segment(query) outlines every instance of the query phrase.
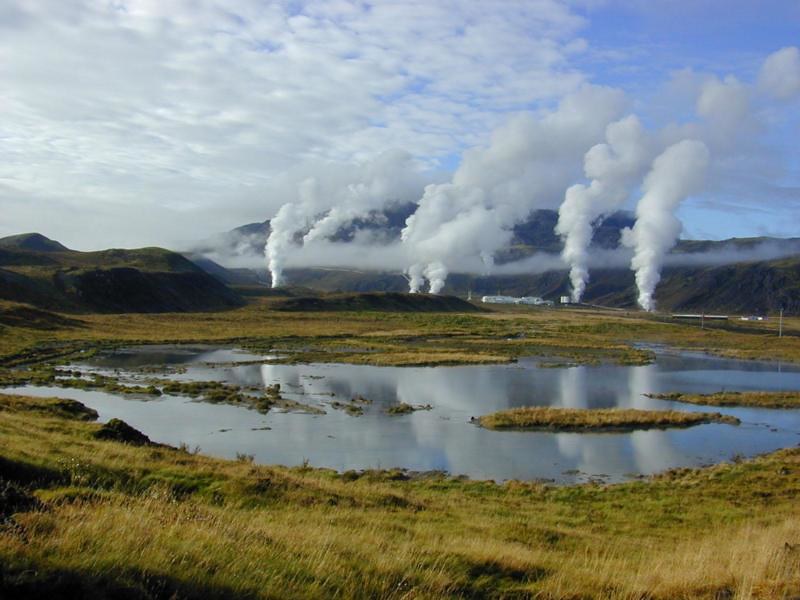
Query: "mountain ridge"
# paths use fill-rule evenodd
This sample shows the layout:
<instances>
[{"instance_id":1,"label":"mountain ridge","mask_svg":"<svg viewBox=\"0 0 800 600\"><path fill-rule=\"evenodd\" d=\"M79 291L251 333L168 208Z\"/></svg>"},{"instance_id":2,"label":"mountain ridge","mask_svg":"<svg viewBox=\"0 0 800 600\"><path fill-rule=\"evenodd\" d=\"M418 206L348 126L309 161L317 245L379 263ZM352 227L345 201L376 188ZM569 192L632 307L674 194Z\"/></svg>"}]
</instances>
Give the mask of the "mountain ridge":
<instances>
[{"instance_id":1,"label":"mountain ridge","mask_svg":"<svg viewBox=\"0 0 800 600\"><path fill-rule=\"evenodd\" d=\"M162 248L112 249L93 252L81 252L70 249L40 234L23 234L0 239L0 299L29 304L43 308L74 312L183 312L227 309L242 305L244 300L235 292L180 254Z\"/></svg>"}]
</instances>

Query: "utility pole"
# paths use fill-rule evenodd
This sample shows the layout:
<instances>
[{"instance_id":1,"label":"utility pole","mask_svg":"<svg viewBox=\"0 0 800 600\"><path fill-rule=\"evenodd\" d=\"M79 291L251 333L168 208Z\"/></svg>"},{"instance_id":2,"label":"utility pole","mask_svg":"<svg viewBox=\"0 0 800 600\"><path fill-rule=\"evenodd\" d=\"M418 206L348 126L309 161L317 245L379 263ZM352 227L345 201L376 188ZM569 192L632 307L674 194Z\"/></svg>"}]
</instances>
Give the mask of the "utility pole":
<instances>
[{"instance_id":1,"label":"utility pole","mask_svg":"<svg viewBox=\"0 0 800 600\"><path fill-rule=\"evenodd\" d=\"M705 310L701 311L701 330L705 329L704 328L704 311Z\"/></svg>"},{"instance_id":2,"label":"utility pole","mask_svg":"<svg viewBox=\"0 0 800 600\"><path fill-rule=\"evenodd\" d=\"M779 338L782 337L783 323L783 314L784 310L782 306L779 315Z\"/></svg>"}]
</instances>

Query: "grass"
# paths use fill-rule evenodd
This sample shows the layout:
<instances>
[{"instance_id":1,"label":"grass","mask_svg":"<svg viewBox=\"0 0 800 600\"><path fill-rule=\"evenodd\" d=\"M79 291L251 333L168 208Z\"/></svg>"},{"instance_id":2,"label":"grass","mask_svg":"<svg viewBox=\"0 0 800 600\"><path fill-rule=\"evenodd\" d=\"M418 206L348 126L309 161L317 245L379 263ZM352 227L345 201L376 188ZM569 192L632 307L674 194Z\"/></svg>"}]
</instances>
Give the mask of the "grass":
<instances>
[{"instance_id":1,"label":"grass","mask_svg":"<svg viewBox=\"0 0 800 600\"><path fill-rule=\"evenodd\" d=\"M465 481L441 475L417 478L393 470L338 474L327 470L258 466L247 460L218 460L166 447L140 446L96 439L100 425L65 416L55 400L0 395L0 493L6 513L0 531L0 595L5 597L248 598L438 598L447 597L626 598L790 598L800 594L800 516L796 510L800 488L800 449L785 450L757 459L703 469L680 469L643 481L622 484L555 487L534 483Z\"/></svg>"},{"instance_id":2,"label":"grass","mask_svg":"<svg viewBox=\"0 0 800 600\"><path fill-rule=\"evenodd\" d=\"M538 483L464 481L441 474L415 478L396 470L338 473L319 469L258 466L248 460L224 461L165 447L139 446L97 439L92 414L66 401L0 395L0 597L244 597L437 598L441 597L634 598L789 598L800 595L800 448L789 449L756 459L697 470L683 469L627 484L553 487ZM779 339L767 325L739 326L734 330L663 321L649 315L580 310L503 309L484 314L298 313L272 311L271 298L254 298L248 306L232 311L198 314L72 315L38 312L28 320L18 304L0 302L0 381L29 376L47 378L56 365L124 345L159 343L212 343L278 353L288 362L332 361L390 365L453 364L512 361L525 356L549 356L570 364L614 363L641 364L653 360L653 351L632 345L633 341L665 344L738 358L800 361L800 319L786 319L787 335Z\"/></svg>"},{"instance_id":3,"label":"grass","mask_svg":"<svg viewBox=\"0 0 800 600\"><path fill-rule=\"evenodd\" d=\"M690 394L678 392L673 392L657 394L646 394L650 398L676 401L693 404L726 407L739 406L766 408L778 408L785 409L800 408L800 391L752 391L748 392L719 392L708 394Z\"/></svg>"},{"instance_id":4,"label":"grass","mask_svg":"<svg viewBox=\"0 0 800 600\"><path fill-rule=\"evenodd\" d=\"M346 312L330 313L272 311L276 298L254 297L247 306L225 312L115 315L41 315L32 328L21 326L18 320L7 326L0 325L0 366L24 365L69 358L115 346L145 343L196 343L231 344L258 352L278 352L284 362L343 362L359 364L409 366L497 363L513 361L526 356L544 356L575 364L613 363L637 365L653 361L653 351L631 343L656 343L747 359L770 359L779 356L786 362L800 362L800 319L787 317L783 339L760 323L728 331L718 326L702 329L693 324L661 320L648 314L587 310L499 309L479 314ZM0 301L0 311L18 312L20 305Z\"/></svg>"},{"instance_id":5,"label":"grass","mask_svg":"<svg viewBox=\"0 0 800 600\"><path fill-rule=\"evenodd\" d=\"M519 429L534 430L576 431L628 431L655 428L686 427L713 422L737 425L741 422L737 418L717 413L711 413L625 409L587 409L536 407L522 407L497 412L479 417L476 421L484 428L498 430Z\"/></svg>"}]
</instances>

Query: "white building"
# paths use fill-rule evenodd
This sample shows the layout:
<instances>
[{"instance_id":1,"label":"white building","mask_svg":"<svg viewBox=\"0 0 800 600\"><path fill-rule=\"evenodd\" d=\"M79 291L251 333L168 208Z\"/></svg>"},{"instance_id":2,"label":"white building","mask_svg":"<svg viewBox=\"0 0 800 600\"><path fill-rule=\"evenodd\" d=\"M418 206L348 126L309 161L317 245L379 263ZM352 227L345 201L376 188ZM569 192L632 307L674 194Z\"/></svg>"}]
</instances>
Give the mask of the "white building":
<instances>
[{"instance_id":1,"label":"white building","mask_svg":"<svg viewBox=\"0 0 800 600\"><path fill-rule=\"evenodd\" d=\"M553 302L545 300L540 297L517 297L498 295L492 296L484 296L480 299L483 303L504 304L521 304L530 305L549 306L553 305Z\"/></svg>"}]
</instances>

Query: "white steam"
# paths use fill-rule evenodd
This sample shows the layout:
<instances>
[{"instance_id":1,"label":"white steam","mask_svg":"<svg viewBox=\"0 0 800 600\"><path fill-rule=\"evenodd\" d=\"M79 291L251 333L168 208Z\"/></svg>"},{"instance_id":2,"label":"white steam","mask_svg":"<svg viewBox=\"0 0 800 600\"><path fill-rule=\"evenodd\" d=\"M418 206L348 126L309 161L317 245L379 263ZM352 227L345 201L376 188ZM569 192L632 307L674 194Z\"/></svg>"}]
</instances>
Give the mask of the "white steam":
<instances>
[{"instance_id":1,"label":"white steam","mask_svg":"<svg viewBox=\"0 0 800 600\"><path fill-rule=\"evenodd\" d=\"M709 151L705 144L697 140L684 140L669 147L654 160L652 168L643 182L643 195L636 207L637 220L633 228L624 230L623 242L634 249L634 255L631 261L631 268L635 271L639 306L648 311L655 310L654 291L661 277L661 270L666 254L675 244L682 229L682 224L675 214L677 208L686 197L700 190L709 161Z\"/></svg>"},{"instance_id":2,"label":"white steam","mask_svg":"<svg viewBox=\"0 0 800 600\"><path fill-rule=\"evenodd\" d=\"M314 167L314 176L301 178L299 182L289 186L290 199L280 209L270 223L270 231L265 250L268 268L271 274L273 287L284 285L283 270L289 254L297 251L299 247L298 239L303 232L302 242L307 245L321 242L336 234L341 228L356 219L369 219L380 218L380 210L394 204L413 201L419 196L425 176L407 152L395 150L383 153L370 162L355 166L326 164Z\"/></svg>"},{"instance_id":3,"label":"white steam","mask_svg":"<svg viewBox=\"0 0 800 600\"><path fill-rule=\"evenodd\" d=\"M594 222L616 210L627 200L633 182L639 179L651 157L650 145L645 131L637 117L632 115L609 125L606 130L606 143L595 145L586 153L584 161L584 173L591 181L589 185L577 184L567 189L564 201L559 210L559 219L555 231L564 239L563 259L569 264L573 303L581 301L589 277L589 248L592 238Z\"/></svg>"},{"instance_id":4,"label":"white steam","mask_svg":"<svg viewBox=\"0 0 800 600\"><path fill-rule=\"evenodd\" d=\"M625 97L619 90L588 85L563 99L555 110L538 117L527 113L516 116L493 134L488 147L465 151L462 163L449 183L427 186L416 211L407 221L401 239L408 248L413 264L426 264L425 273L431 284L431 292L438 293L444 285L449 265L473 256L480 257L486 273L493 268L495 252L508 245L513 235L512 228L536 209L555 205L567 184L579 173L582 154L601 138L607 124L620 115L625 105Z\"/></svg>"},{"instance_id":5,"label":"white steam","mask_svg":"<svg viewBox=\"0 0 800 600\"><path fill-rule=\"evenodd\" d=\"M682 201L700 190L704 179L710 180L708 190L722 197L749 173L745 167L764 155L759 145L770 122L770 109L800 96L800 50L789 46L770 55L763 63L756 83L686 70L677 73L672 83L683 99L672 121L662 116L662 128L647 130L635 115L622 118L628 103L622 91L588 84L562 98L555 108L515 115L493 132L487 144L464 151L461 163L447 182L421 170L411 154L391 150L360 166L324 163L286 177L282 190L286 201L273 219L265 252L274 287L284 284L284 269L325 265L405 272L411 292L441 293L451 272L492 274L569 268L573 300L580 301L586 290L590 269L629 259L636 276L641 307L654 310L654 294L663 265L676 258L667 256L683 229L675 214ZM534 210L560 206L556 232L565 243L560 257L538 253L516 263L494 264L499 252L510 247L516 225L526 220ZM622 233L626 247L610 254L591 248L594 227L601 219L624 207L632 195L640 195L633 228ZM395 229L387 235L387 209L416 203L416 212L407 218L398 243ZM353 242L341 243L343 230ZM693 110L696 118L685 120L684 115Z\"/></svg>"}]
</instances>

